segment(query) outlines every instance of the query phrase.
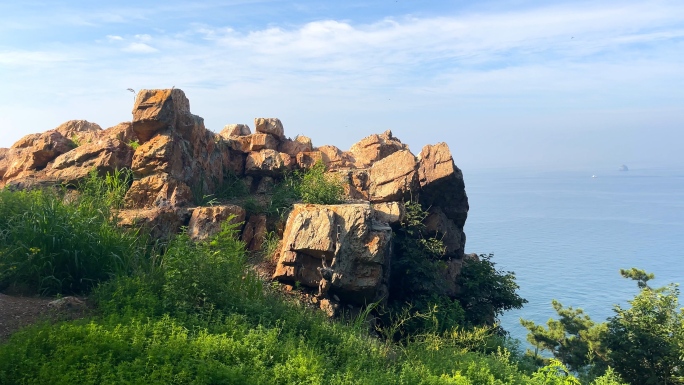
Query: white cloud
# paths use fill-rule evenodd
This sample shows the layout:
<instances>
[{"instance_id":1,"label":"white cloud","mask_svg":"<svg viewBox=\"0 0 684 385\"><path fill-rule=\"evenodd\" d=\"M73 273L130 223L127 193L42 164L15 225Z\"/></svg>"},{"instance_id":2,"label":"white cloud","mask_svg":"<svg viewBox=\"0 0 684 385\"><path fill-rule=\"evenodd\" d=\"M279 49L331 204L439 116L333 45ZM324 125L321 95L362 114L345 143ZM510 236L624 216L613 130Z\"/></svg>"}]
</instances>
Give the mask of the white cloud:
<instances>
[{"instance_id":1,"label":"white cloud","mask_svg":"<svg viewBox=\"0 0 684 385\"><path fill-rule=\"evenodd\" d=\"M129 44L123 49L123 50L127 52L136 53L153 53L158 52L158 50L144 43L134 42Z\"/></svg>"},{"instance_id":2,"label":"white cloud","mask_svg":"<svg viewBox=\"0 0 684 385\"><path fill-rule=\"evenodd\" d=\"M119 41L123 41L124 40L123 37L116 35L107 35L106 38L111 42Z\"/></svg>"}]
</instances>

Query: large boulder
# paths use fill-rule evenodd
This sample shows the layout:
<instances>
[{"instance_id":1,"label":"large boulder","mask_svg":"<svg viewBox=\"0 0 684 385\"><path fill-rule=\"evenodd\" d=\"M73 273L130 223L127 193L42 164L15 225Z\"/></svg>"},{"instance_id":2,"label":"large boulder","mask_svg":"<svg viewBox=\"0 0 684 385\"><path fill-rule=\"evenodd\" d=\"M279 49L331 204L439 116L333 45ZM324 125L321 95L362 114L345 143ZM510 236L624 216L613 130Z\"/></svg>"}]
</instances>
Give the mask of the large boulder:
<instances>
[{"instance_id":1,"label":"large boulder","mask_svg":"<svg viewBox=\"0 0 684 385\"><path fill-rule=\"evenodd\" d=\"M276 118L255 118L255 131L261 133L270 134L274 136L280 140L285 139L283 126L280 120Z\"/></svg>"},{"instance_id":2,"label":"large boulder","mask_svg":"<svg viewBox=\"0 0 684 385\"><path fill-rule=\"evenodd\" d=\"M388 130L381 134L373 134L363 139L352 146L349 151L354 161L355 166L359 168L364 168L369 167L374 163L400 150L406 150L409 148L396 138L393 137L391 131Z\"/></svg>"},{"instance_id":3,"label":"large boulder","mask_svg":"<svg viewBox=\"0 0 684 385\"><path fill-rule=\"evenodd\" d=\"M130 168L131 164L133 151L131 147L117 139L112 139L106 138L85 144L73 150L58 156L54 161L50 170L46 171L46 175L53 179L68 183L74 182L84 178L88 175L91 170L95 170L101 175L112 173L117 169Z\"/></svg>"},{"instance_id":4,"label":"large boulder","mask_svg":"<svg viewBox=\"0 0 684 385\"><path fill-rule=\"evenodd\" d=\"M161 130L175 127L179 117L190 114L190 108L189 101L181 89L158 89L156 90L142 90L138 92L133 109L133 129L142 144L155 136L155 134Z\"/></svg>"},{"instance_id":5,"label":"large boulder","mask_svg":"<svg viewBox=\"0 0 684 385\"><path fill-rule=\"evenodd\" d=\"M188 234L194 240L205 240L220 232L222 224L231 217L231 223L238 224L244 222L246 213L242 207L234 205L220 205L208 207L199 207L193 210L188 227Z\"/></svg>"},{"instance_id":6,"label":"large boulder","mask_svg":"<svg viewBox=\"0 0 684 385\"><path fill-rule=\"evenodd\" d=\"M294 161L290 155L269 149L265 149L257 152L250 152L247 156L245 166L245 174L252 175L265 175L276 176L283 173L284 171L293 169Z\"/></svg>"},{"instance_id":7,"label":"large boulder","mask_svg":"<svg viewBox=\"0 0 684 385\"><path fill-rule=\"evenodd\" d=\"M311 139L305 136L297 136L294 140L286 138L287 139L282 140L277 148L279 152L286 153L291 156L295 157L299 154L305 152L309 152L313 151L313 147Z\"/></svg>"},{"instance_id":8,"label":"large boulder","mask_svg":"<svg viewBox=\"0 0 684 385\"><path fill-rule=\"evenodd\" d=\"M74 145L72 141L66 138L60 133L54 130L50 130L42 134L36 135L28 135L20 140L12 146L12 149L19 150L14 152L8 160L8 165L3 178L5 182L10 179L21 175L25 175L25 172L35 171L43 169L58 156L73 149Z\"/></svg>"},{"instance_id":9,"label":"large boulder","mask_svg":"<svg viewBox=\"0 0 684 385\"><path fill-rule=\"evenodd\" d=\"M416 157L408 150L400 150L374 163L370 169L370 187L369 192L371 202L377 202L400 201L408 197L411 191L415 191L417 184Z\"/></svg>"},{"instance_id":10,"label":"large boulder","mask_svg":"<svg viewBox=\"0 0 684 385\"><path fill-rule=\"evenodd\" d=\"M418 157L418 181L420 185L420 203L425 207L440 207L443 213L456 224L458 228L462 229L466 221L469 208L462 171L454 163L450 150L446 143L425 146Z\"/></svg>"},{"instance_id":11,"label":"large boulder","mask_svg":"<svg viewBox=\"0 0 684 385\"><path fill-rule=\"evenodd\" d=\"M118 225L124 228L136 229L141 228L147 230L153 239L168 240L178 233L182 226L187 222L188 212L184 211L165 208L147 208L143 209L128 209L117 212Z\"/></svg>"},{"instance_id":12,"label":"large boulder","mask_svg":"<svg viewBox=\"0 0 684 385\"><path fill-rule=\"evenodd\" d=\"M366 304L386 297L391 243L391 228L373 225L371 209L368 204L323 205L297 204L289 215L283 236L282 247L274 278L286 282L299 282L303 285L316 288L321 284L322 277L318 268L323 266L323 261L332 270L328 293L336 295L346 302L357 304Z\"/></svg>"},{"instance_id":13,"label":"large boulder","mask_svg":"<svg viewBox=\"0 0 684 385\"><path fill-rule=\"evenodd\" d=\"M85 120L70 120L54 129L66 138L72 140L77 145L84 145L96 141L103 130L98 124L89 122Z\"/></svg>"},{"instance_id":14,"label":"large boulder","mask_svg":"<svg viewBox=\"0 0 684 385\"><path fill-rule=\"evenodd\" d=\"M131 167L136 178L126 200L133 207L150 206L169 203L180 206L186 206L192 203L193 194L202 196L213 194L220 185L227 171L242 171L242 157L224 153L232 149L224 145L221 137L206 129L202 118L190 113L189 102L182 91L178 89L169 90L140 90L134 107L132 129L141 143L134 154ZM160 181L169 184L165 188L158 185ZM233 166L229 164L234 160L238 163ZM144 188L154 188L146 192Z\"/></svg>"},{"instance_id":15,"label":"large boulder","mask_svg":"<svg viewBox=\"0 0 684 385\"><path fill-rule=\"evenodd\" d=\"M248 125L242 124L227 124L219 134L222 137L226 139L237 137L250 135L252 133Z\"/></svg>"}]
</instances>

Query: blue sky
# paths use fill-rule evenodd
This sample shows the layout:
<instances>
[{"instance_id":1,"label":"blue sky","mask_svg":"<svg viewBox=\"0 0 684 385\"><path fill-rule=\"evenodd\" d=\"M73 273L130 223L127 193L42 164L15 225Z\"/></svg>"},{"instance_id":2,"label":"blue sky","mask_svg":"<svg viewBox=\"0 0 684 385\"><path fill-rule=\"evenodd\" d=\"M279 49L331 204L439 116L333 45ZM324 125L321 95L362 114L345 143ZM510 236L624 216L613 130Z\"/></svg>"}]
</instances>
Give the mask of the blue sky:
<instances>
[{"instance_id":1,"label":"blue sky","mask_svg":"<svg viewBox=\"0 0 684 385\"><path fill-rule=\"evenodd\" d=\"M25 134L46 131L69 119L86 119L107 127L129 119L134 95L125 89L181 87L190 100L192 112L205 118L206 127L218 132L227 123L246 123L253 127L253 117L280 117L289 136L303 134L312 138L315 145L334 144L345 150L364 136L390 129L417 154L424 144L446 141L451 148L458 165L465 169L513 167L613 170L625 162L633 168L684 166L684 1L563 1L348 1L344 2L284 1L182 1L30 1L0 2L0 147L7 147Z\"/></svg>"}]
</instances>

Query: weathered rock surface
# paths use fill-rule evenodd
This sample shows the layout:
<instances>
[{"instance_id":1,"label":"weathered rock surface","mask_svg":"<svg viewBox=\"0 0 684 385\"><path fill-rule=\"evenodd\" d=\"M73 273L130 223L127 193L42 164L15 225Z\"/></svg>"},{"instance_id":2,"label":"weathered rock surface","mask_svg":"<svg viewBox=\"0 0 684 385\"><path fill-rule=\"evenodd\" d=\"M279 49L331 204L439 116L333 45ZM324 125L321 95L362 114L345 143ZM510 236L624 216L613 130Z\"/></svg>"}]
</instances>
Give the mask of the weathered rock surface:
<instances>
[{"instance_id":1,"label":"weathered rock surface","mask_svg":"<svg viewBox=\"0 0 684 385\"><path fill-rule=\"evenodd\" d=\"M244 124L227 125L218 135L206 129L202 118L191 113L189 102L182 90L140 90L133 109L133 120L103 130L96 124L85 121L69 121L50 131L25 136L8 149L0 149L0 184L22 189L76 181L94 169L102 174L122 168L131 168L135 179L125 197L126 209L117 214L121 226L148 228L154 238L167 239L187 225L190 236L196 240L205 240L220 230L220 225L233 215L236 222L246 222L240 235L249 250L259 251L270 228L283 235L273 278L290 283L297 282L321 291L318 304L330 314L336 313L340 303L360 305L387 298L392 252L392 227L396 230L406 216L405 201L417 199L428 212L423 235L442 239L446 249L439 263L444 265L445 292L452 296L458 293L457 279L465 260L473 257L464 253L466 237L463 231L469 207L462 174L445 143L425 146L417 157L389 131L364 138L345 152L334 146L313 147L311 139L303 136L286 138L281 120L273 118L256 118L254 133ZM284 225L263 214L246 215L244 208L227 204L210 207L194 207L194 203L216 196L224 182L240 178L260 201L266 201L276 184L289 170L310 168L320 160L325 164L328 172L337 174L343 180L348 203L339 205L295 205Z\"/></svg>"},{"instance_id":2,"label":"weathered rock surface","mask_svg":"<svg viewBox=\"0 0 684 385\"><path fill-rule=\"evenodd\" d=\"M234 137L246 136L251 134L251 131L248 125L242 124L227 124L219 134L221 136L226 139Z\"/></svg>"},{"instance_id":3,"label":"weathered rock surface","mask_svg":"<svg viewBox=\"0 0 684 385\"><path fill-rule=\"evenodd\" d=\"M377 222L386 223L390 225L399 225L403 220L405 218L406 212L403 202L385 202L381 203L376 203L372 204L373 215L373 219L377 221Z\"/></svg>"},{"instance_id":4,"label":"weathered rock surface","mask_svg":"<svg viewBox=\"0 0 684 385\"><path fill-rule=\"evenodd\" d=\"M149 208L147 209L132 209L122 210L118 212L119 226L126 228L142 228L150 232L150 236L154 239L168 240L174 235L178 233L182 226L187 222L188 212L184 210L176 210L161 208Z\"/></svg>"},{"instance_id":5,"label":"weathered rock surface","mask_svg":"<svg viewBox=\"0 0 684 385\"><path fill-rule=\"evenodd\" d=\"M416 158L409 150L400 150L374 163L370 169L370 201L375 202L400 201L408 197L408 192L416 190L417 184Z\"/></svg>"},{"instance_id":6,"label":"weathered rock surface","mask_svg":"<svg viewBox=\"0 0 684 385\"><path fill-rule=\"evenodd\" d=\"M253 251L258 251L262 249L262 246L267 233L267 226L266 228L267 219L264 214L252 214L246 222L242 235L242 240L245 244L248 250Z\"/></svg>"},{"instance_id":7,"label":"weathered rock surface","mask_svg":"<svg viewBox=\"0 0 684 385\"><path fill-rule=\"evenodd\" d=\"M57 157L52 165L51 169L46 172L47 177L67 183L71 183L85 178L91 170L95 170L101 175L106 175L106 173L113 173L116 169L130 168L133 153L133 149L120 140L106 138L85 144L71 151L65 153Z\"/></svg>"},{"instance_id":8,"label":"weathered rock surface","mask_svg":"<svg viewBox=\"0 0 684 385\"><path fill-rule=\"evenodd\" d=\"M313 147L311 139L305 136L298 136L293 140L287 138L281 141L278 147L278 151L289 155L295 157L300 153L309 152L313 151Z\"/></svg>"},{"instance_id":9,"label":"weathered rock surface","mask_svg":"<svg viewBox=\"0 0 684 385\"><path fill-rule=\"evenodd\" d=\"M297 204L289 215L283 236L283 245L274 278L288 282L297 281L306 286L318 287L322 278L318 268L323 266L323 259L332 271L329 292L348 302L359 304L365 304L380 299L387 294L388 262L390 256L391 228L377 228L373 226L370 206L366 204L320 205Z\"/></svg>"},{"instance_id":10,"label":"weathered rock surface","mask_svg":"<svg viewBox=\"0 0 684 385\"><path fill-rule=\"evenodd\" d=\"M255 131L261 133L270 134L280 140L285 139L283 126L280 120L276 118L255 118Z\"/></svg>"},{"instance_id":11,"label":"weathered rock surface","mask_svg":"<svg viewBox=\"0 0 684 385\"><path fill-rule=\"evenodd\" d=\"M131 167L136 178L126 199L129 207L146 207L171 204L178 207L191 205L195 195L211 195L221 183L227 170L242 171L242 157L225 153L233 151L219 136L209 131L204 127L203 119L190 113L189 102L182 91L178 89L170 90L140 90L134 106L132 128L141 144L135 152ZM231 166L234 161L239 163ZM160 186L161 182L167 186Z\"/></svg>"},{"instance_id":12,"label":"weathered rock surface","mask_svg":"<svg viewBox=\"0 0 684 385\"><path fill-rule=\"evenodd\" d=\"M83 145L94 142L100 136L102 129L98 124L89 122L85 120L72 120L64 123L56 128L54 129L66 138L72 140L77 145Z\"/></svg>"},{"instance_id":13,"label":"weathered rock surface","mask_svg":"<svg viewBox=\"0 0 684 385\"><path fill-rule=\"evenodd\" d=\"M247 156L245 166L245 174L252 175L268 175L275 176L293 168L294 162L290 155L270 149L266 149L258 152L250 152Z\"/></svg>"},{"instance_id":14,"label":"weathered rock surface","mask_svg":"<svg viewBox=\"0 0 684 385\"><path fill-rule=\"evenodd\" d=\"M420 202L425 207L440 207L449 219L453 220L457 227L462 229L466 221L469 208L462 172L455 164L450 151L446 143L440 143L436 145L428 145L423 148L419 156L418 179L420 186Z\"/></svg>"},{"instance_id":15,"label":"weathered rock surface","mask_svg":"<svg viewBox=\"0 0 684 385\"><path fill-rule=\"evenodd\" d=\"M23 175L27 172L42 170L52 161L58 156L73 149L74 145L72 141L66 138L60 133L54 130L50 130L42 134L25 136L12 146L12 149L19 150L14 152L8 159L8 165L3 177L5 182L15 177Z\"/></svg>"},{"instance_id":16,"label":"weathered rock surface","mask_svg":"<svg viewBox=\"0 0 684 385\"><path fill-rule=\"evenodd\" d=\"M220 232L222 224L231 217L231 223L240 223L244 222L246 213L242 207L235 205L219 205L208 207L200 207L193 210L188 227L188 233L191 238L195 240L205 240Z\"/></svg>"},{"instance_id":17,"label":"weathered rock surface","mask_svg":"<svg viewBox=\"0 0 684 385\"><path fill-rule=\"evenodd\" d=\"M407 150L408 147L392 136L392 132L388 130L381 134L373 134L363 139L352 146L349 151L357 168L364 168L369 167L374 163L400 150Z\"/></svg>"}]
</instances>

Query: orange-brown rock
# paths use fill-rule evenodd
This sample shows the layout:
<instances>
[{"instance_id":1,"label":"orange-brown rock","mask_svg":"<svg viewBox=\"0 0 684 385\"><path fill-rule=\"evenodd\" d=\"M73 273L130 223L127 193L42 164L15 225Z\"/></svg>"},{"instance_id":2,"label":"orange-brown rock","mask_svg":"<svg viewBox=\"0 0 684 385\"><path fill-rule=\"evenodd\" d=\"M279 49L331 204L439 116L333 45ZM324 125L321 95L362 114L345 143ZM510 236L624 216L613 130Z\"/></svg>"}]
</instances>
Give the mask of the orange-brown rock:
<instances>
[{"instance_id":1,"label":"orange-brown rock","mask_svg":"<svg viewBox=\"0 0 684 385\"><path fill-rule=\"evenodd\" d=\"M230 218L231 223L240 223L244 222L246 213L242 207L234 205L220 205L208 207L199 207L194 209L188 225L188 234L194 240L205 240L220 232L222 224Z\"/></svg>"},{"instance_id":2,"label":"orange-brown rock","mask_svg":"<svg viewBox=\"0 0 684 385\"><path fill-rule=\"evenodd\" d=\"M258 152L250 152L247 156L245 166L245 174L252 175L267 175L276 176L287 170L292 170L294 163L293 158L286 154L274 150L266 149Z\"/></svg>"},{"instance_id":3,"label":"orange-brown rock","mask_svg":"<svg viewBox=\"0 0 684 385\"><path fill-rule=\"evenodd\" d=\"M416 160L413 154L407 150L402 150L393 153L379 161L375 162L370 169L370 186L369 191L371 202L400 201L410 195L410 192L416 190L417 182Z\"/></svg>"},{"instance_id":4,"label":"orange-brown rock","mask_svg":"<svg viewBox=\"0 0 684 385\"><path fill-rule=\"evenodd\" d=\"M296 163L299 168L306 169L313 167L316 163L323 160L323 154L319 151L311 151L309 152L301 152L296 155Z\"/></svg>"},{"instance_id":5,"label":"orange-brown rock","mask_svg":"<svg viewBox=\"0 0 684 385\"><path fill-rule=\"evenodd\" d=\"M262 133L270 134L280 140L285 139L283 126L280 120L276 118L255 118L255 131Z\"/></svg>"},{"instance_id":6,"label":"orange-brown rock","mask_svg":"<svg viewBox=\"0 0 684 385\"><path fill-rule=\"evenodd\" d=\"M260 133L257 133L250 136L251 141L249 149L250 152L255 151L260 151L264 149L268 149L275 150L278 148L278 140L273 135Z\"/></svg>"},{"instance_id":7,"label":"orange-brown rock","mask_svg":"<svg viewBox=\"0 0 684 385\"><path fill-rule=\"evenodd\" d=\"M383 202L381 203L375 203L371 205L373 212L373 217L377 222L386 223L390 225L398 225L404 220L406 213L405 207L403 202Z\"/></svg>"},{"instance_id":8,"label":"orange-brown rock","mask_svg":"<svg viewBox=\"0 0 684 385\"><path fill-rule=\"evenodd\" d=\"M228 139L234 137L246 136L251 134L251 130L247 125L243 124L227 124L219 134L222 138Z\"/></svg>"},{"instance_id":9,"label":"orange-brown rock","mask_svg":"<svg viewBox=\"0 0 684 385\"><path fill-rule=\"evenodd\" d=\"M8 160L8 165L2 180L6 181L27 171L34 171L43 169L53 160L58 156L69 151L73 148L73 142L55 130L51 130L37 136L33 135L22 138L12 148L21 150L15 152Z\"/></svg>"},{"instance_id":10,"label":"orange-brown rock","mask_svg":"<svg viewBox=\"0 0 684 385\"><path fill-rule=\"evenodd\" d=\"M188 212L161 208L148 208L146 209L132 209L122 210L117 213L118 223L120 227L136 229L142 228L150 232L150 236L154 239L168 240L178 232L183 224L186 223Z\"/></svg>"},{"instance_id":11,"label":"orange-brown rock","mask_svg":"<svg viewBox=\"0 0 684 385\"><path fill-rule=\"evenodd\" d=\"M142 90L138 92L133 110L133 129L142 144L152 138L156 133L164 129L175 127L180 116L190 114L190 107L189 102L184 93L179 89L165 89L161 90Z\"/></svg>"},{"instance_id":12,"label":"orange-brown rock","mask_svg":"<svg viewBox=\"0 0 684 385\"><path fill-rule=\"evenodd\" d=\"M277 148L279 152L287 153L291 156L296 157L300 153L305 152L309 152L313 151L311 139L305 136L298 136L293 140L287 138L282 140Z\"/></svg>"},{"instance_id":13,"label":"orange-brown rock","mask_svg":"<svg viewBox=\"0 0 684 385\"><path fill-rule=\"evenodd\" d=\"M130 208L158 207L167 208L182 207L190 205L194 198L193 193L190 187L165 173L151 175L135 180L128 191L125 197L126 206Z\"/></svg>"},{"instance_id":14,"label":"orange-brown rock","mask_svg":"<svg viewBox=\"0 0 684 385\"><path fill-rule=\"evenodd\" d=\"M329 293L336 295L348 302L360 304L368 303L380 299L379 294L386 293L386 287L389 271L388 267L391 236L391 228L375 228L372 222L371 210L368 204L316 205L296 204L289 216L283 236L282 247L274 278L287 282L297 281L306 286L317 287L322 277L318 269L322 265L324 258L332 271L331 276Z\"/></svg>"},{"instance_id":15,"label":"orange-brown rock","mask_svg":"<svg viewBox=\"0 0 684 385\"><path fill-rule=\"evenodd\" d=\"M85 178L91 170L95 170L101 175L114 172L115 170L125 168L130 168L132 159L133 149L123 142L117 139L104 138L93 142L88 143L57 157L54 161L51 168L45 173L50 178L64 182L69 183Z\"/></svg>"},{"instance_id":16,"label":"orange-brown rock","mask_svg":"<svg viewBox=\"0 0 684 385\"><path fill-rule=\"evenodd\" d=\"M420 186L420 202L425 207L440 207L444 214L455 223L457 227L462 229L466 221L469 208L462 172L454 163L451 153L446 143L440 143L436 145L428 145L423 148L419 156L418 173L418 179Z\"/></svg>"},{"instance_id":17,"label":"orange-brown rock","mask_svg":"<svg viewBox=\"0 0 684 385\"><path fill-rule=\"evenodd\" d=\"M138 95L134 109L132 128L142 143L135 152L131 166L136 180L129 194L135 194L125 200L136 207L171 203L178 205L186 205L191 201L189 191L193 190L201 196L213 194L220 185L227 172L232 171L239 175L243 168L243 157L228 153L232 151L220 136L206 129L202 118L190 113L189 103L183 92L177 88L170 90L141 90ZM149 176L156 176L153 183L145 183L143 179ZM158 188L157 181L168 183L168 187ZM141 190L147 187L155 187L148 194Z\"/></svg>"},{"instance_id":18,"label":"orange-brown rock","mask_svg":"<svg viewBox=\"0 0 684 385\"><path fill-rule=\"evenodd\" d=\"M78 145L82 145L93 142L98 138L102 131L102 129L98 124L89 122L85 120L69 120L54 129L66 138L71 140Z\"/></svg>"},{"instance_id":19,"label":"orange-brown rock","mask_svg":"<svg viewBox=\"0 0 684 385\"><path fill-rule=\"evenodd\" d=\"M359 168L364 168L369 167L374 163L400 150L407 150L408 147L392 136L392 132L388 130L381 134L373 134L363 139L352 146L349 151L354 161L355 166Z\"/></svg>"},{"instance_id":20,"label":"orange-brown rock","mask_svg":"<svg viewBox=\"0 0 684 385\"><path fill-rule=\"evenodd\" d=\"M115 139L119 140L127 144L138 140L137 136L133 130L131 122L123 122L108 128L104 130L100 133L100 138L104 138Z\"/></svg>"},{"instance_id":21,"label":"orange-brown rock","mask_svg":"<svg viewBox=\"0 0 684 385\"><path fill-rule=\"evenodd\" d=\"M348 167L354 164L349 154L341 151L340 149L334 146L328 145L319 147L315 149L320 152L321 152L323 161L325 164L327 169L336 169Z\"/></svg>"},{"instance_id":22,"label":"orange-brown rock","mask_svg":"<svg viewBox=\"0 0 684 385\"><path fill-rule=\"evenodd\" d=\"M267 220L266 215L262 214L252 214L247 221L243 230L241 239L245 244L248 250L253 251L257 251L261 250L267 231L267 226L266 228Z\"/></svg>"},{"instance_id":23,"label":"orange-brown rock","mask_svg":"<svg viewBox=\"0 0 684 385\"><path fill-rule=\"evenodd\" d=\"M343 185L345 194L349 199L356 200L369 200L369 184L370 182L368 169L353 169L346 168L334 170L331 172L336 172L341 178L344 183Z\"/></svg>"}]
</instances>

